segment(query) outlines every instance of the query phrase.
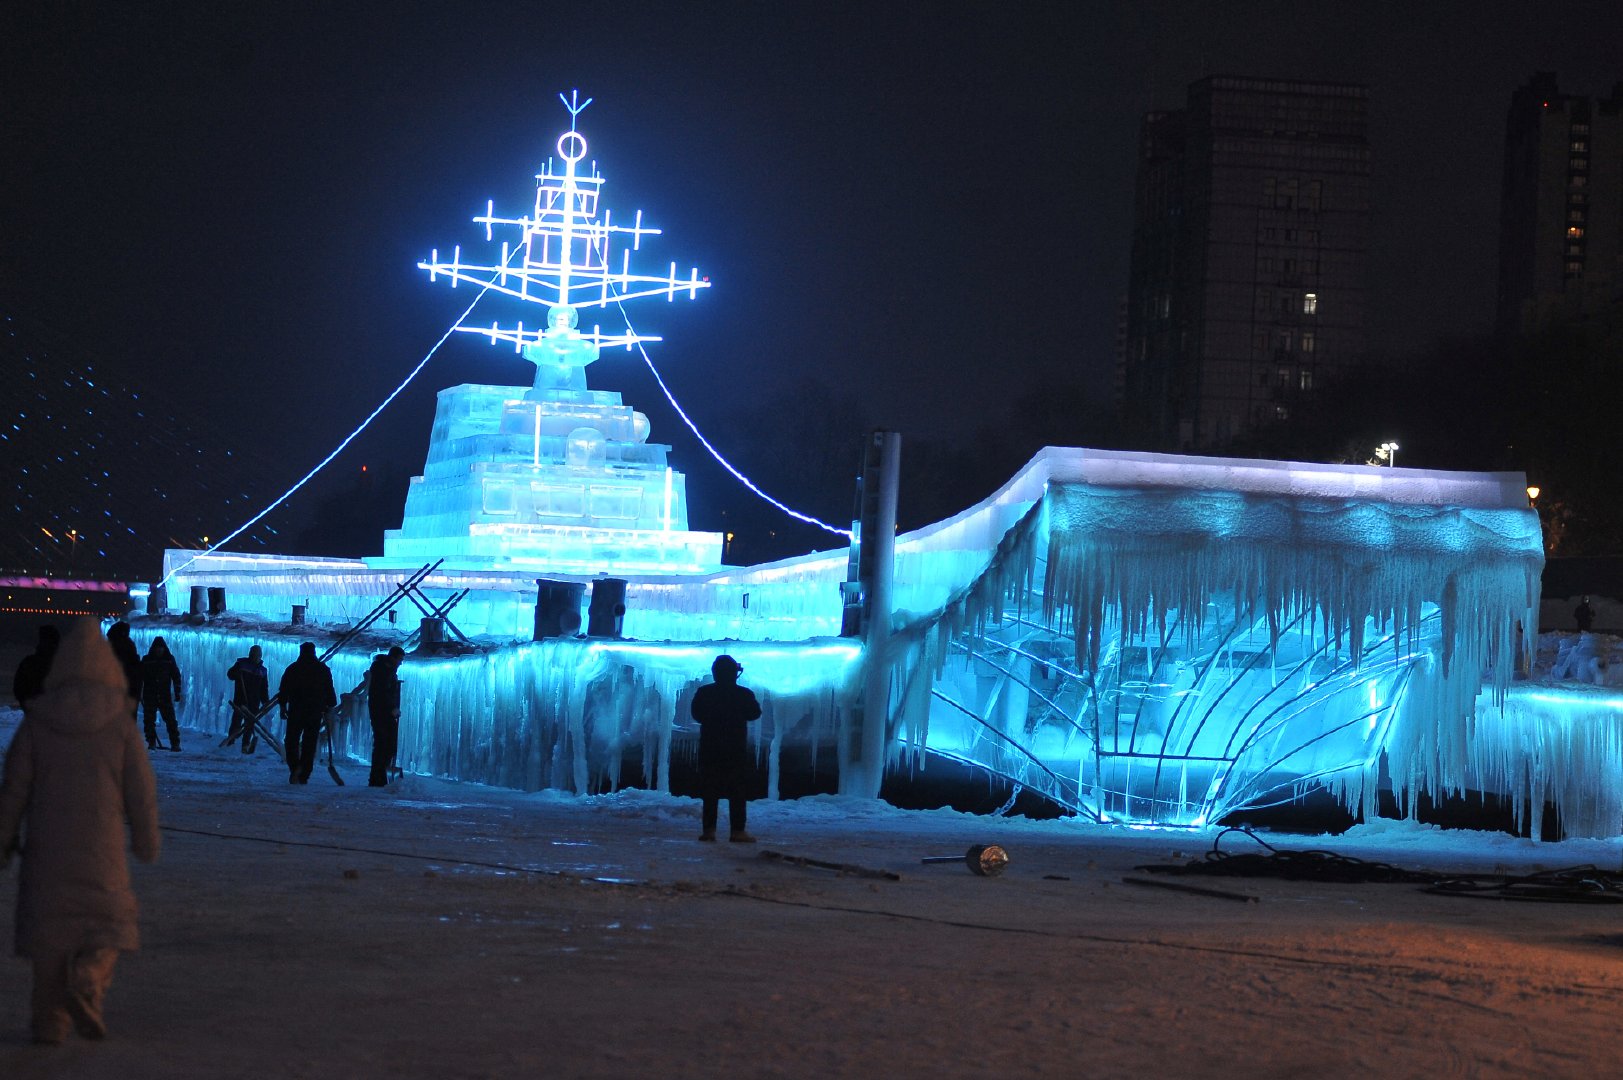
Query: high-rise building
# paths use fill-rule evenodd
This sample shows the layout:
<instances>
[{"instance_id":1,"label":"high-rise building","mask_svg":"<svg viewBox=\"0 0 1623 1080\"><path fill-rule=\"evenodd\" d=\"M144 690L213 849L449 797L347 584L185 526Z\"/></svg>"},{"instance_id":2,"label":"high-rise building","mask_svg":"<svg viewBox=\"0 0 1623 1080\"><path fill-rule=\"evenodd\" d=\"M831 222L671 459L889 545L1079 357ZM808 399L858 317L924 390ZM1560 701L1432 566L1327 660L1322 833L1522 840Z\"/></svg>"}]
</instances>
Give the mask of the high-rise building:
<instances>
[{"instance_id":1,"label":"high-rise building","mask_svg":"<svg viewBox=\"0 0 1623 1080\"><path fill-rule=\"evenodd\" d=\"M1501 330L1522 331L1556 316L1579 314L1623 298L1623 83L1616 84L1608 100L1561 94L1554 73L1539 72L1513 93L1508 115L1501 214L1498 313Z\"/></svg>"},{"instance_id":2,"label":"high-rise building","mask_svg":"<svg viewBox=\"0 0 1623 1080\"><path fill-rule=\"evenodd\" d=\"M1162 447L1213 449L1283 418L1335 372L1364 358L1370 155L1366 134L1367 90L1355 85L1213 75L1189 86L1186 109L1148 114L1142 122L1131 263L1123 417L1128 426Z\"/></svg>"}]
</instances>

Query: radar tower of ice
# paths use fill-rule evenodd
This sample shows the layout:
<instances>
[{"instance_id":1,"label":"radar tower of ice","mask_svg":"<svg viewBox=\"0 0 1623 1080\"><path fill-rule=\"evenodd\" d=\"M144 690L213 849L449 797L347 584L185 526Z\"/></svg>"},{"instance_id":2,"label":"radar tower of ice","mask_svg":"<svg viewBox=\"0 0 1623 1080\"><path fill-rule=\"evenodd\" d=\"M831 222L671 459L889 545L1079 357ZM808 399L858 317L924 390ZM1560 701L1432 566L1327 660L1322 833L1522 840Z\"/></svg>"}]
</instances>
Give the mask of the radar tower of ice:
<instances>
[{"instance_id":1,"label":"radar tower of ice","mask_svg":"<svg viewBox=\"0 0 1623 1080\"><path fill-rule=\"evenodd\" d=\"M517 217L498 216L493 199L474 221L485 228L484 256L455 247L447 258L437 250L417 265L433 280L471 286L545 308L545 317L527 326L522 318L456 328L507 345L535 366L530 388L468 384L441 391L424 474L412 479L401 529L386 532L384 557L366 560L374 567L404 567L443 557L449 569L515 570L565 575L701 573L720 566L721 534L688 531L684 476L667 465L668 446L649 443L650 422L613 392L589 390L584 371L610 346L629 350L660 337L582 323L581 312L650 297L694 296L711 283L694 268L680 277L674 261L665 275L638 273L632 262L645 240L661 234L636 212L629 224L618 224L601 200L604 183L577 123L590 101L561 95L571 126L556 139L556 155L537 173L533 211Z\"/></svg>"}]
</instances>

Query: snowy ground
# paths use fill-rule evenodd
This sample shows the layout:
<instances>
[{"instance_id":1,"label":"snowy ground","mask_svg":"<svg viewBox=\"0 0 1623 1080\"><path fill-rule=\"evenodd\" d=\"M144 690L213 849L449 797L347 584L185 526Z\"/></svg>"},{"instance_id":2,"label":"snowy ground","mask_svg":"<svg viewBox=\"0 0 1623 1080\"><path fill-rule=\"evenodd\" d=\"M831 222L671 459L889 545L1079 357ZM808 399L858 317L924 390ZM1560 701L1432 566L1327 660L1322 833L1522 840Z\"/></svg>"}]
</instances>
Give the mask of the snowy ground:
<instances>
[{"instance_id":1,"label":"snowy ground","mask_svg":"<svg viewBox=\"0 0 1623 1080\"><path fill-rule=\"evenodd\" d=\"M638 791L586 800L413 779L386 790L368 789L354 764L338 788L319 770L308 787L292 787L266 753L247 760L194 733L183 754L157 754L165 849L160 864L136 869L146 948L123 960L109 1005L110 1040L39 1049L27 1043L27 965L0 963L0 1077L110 1077L903 1076L1616 1076L1615 1036L1623 1003L1623 912L1618 907L1447 899L1404 885L1302 884L1269 879L1175 879L1257 896L1250 904L1124 884L1137 865L1199 856L1212 836L918 812L826 797L751 807L759 846L697 844L697 803ZM1269 838L1422 868L1520 870L1588 863L1618 867L1619 841L1542 845L1501 834L1459 833L1385 822L1333 838ZM1004 844L1013 860L1001 878L976 878L960 864L919 865L920 855L957 854L973 842ZM769 863L761 848L898 872L901 881L875 880ZM10 917L16 868L0 879L0 904ZM0 711L0 739L8 743L18 714Z\"/></svg>"}]
</instances>

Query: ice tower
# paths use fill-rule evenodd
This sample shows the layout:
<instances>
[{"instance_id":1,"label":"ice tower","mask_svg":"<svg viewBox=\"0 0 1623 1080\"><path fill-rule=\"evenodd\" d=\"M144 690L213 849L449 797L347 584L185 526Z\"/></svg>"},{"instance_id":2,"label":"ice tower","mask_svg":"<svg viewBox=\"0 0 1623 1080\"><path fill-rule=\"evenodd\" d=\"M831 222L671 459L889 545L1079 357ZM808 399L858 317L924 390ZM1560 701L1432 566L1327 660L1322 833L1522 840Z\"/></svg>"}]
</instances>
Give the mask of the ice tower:
<instances>
[{"instance_id":1,"label":"ice tower","mask_svg":"<svg viewBox=\"0 0 1623 1080\"><path fill-rule=\"evenodd\" d=\"M584 371L607 345L638 349L654 335L581 326L581 309L609 309L621 321L626 300L686 293L691 298L710 284L695 269L679 279L674 261L664 277L634 273L631 254L659 230L644 226L640 210L629 226L615 224L598 202L604 182L594 163L583 167L588 144L575 125L587 102L564 98L572 126L557 139L557 155L538 174L533 214L514 218L496 216L493 200L478 218L489 246L499 230L507 238L481 262L456 247L448 260L436 250L418 266L430 275L546 307L541 324L527 329L523 321L456 328L506 344L536 367L531 387L465 384L440 391L424 473L411 481L400 529L386 531L383 557L366 560L374 568L417 566L440 557L450 569L535 571L561 575L702 573L720 566L722 534L688 531L684 476L668 465L669 446L650 443L648 417L622 404L619 393L588 389Z\"/></svg>"}]
</instances>

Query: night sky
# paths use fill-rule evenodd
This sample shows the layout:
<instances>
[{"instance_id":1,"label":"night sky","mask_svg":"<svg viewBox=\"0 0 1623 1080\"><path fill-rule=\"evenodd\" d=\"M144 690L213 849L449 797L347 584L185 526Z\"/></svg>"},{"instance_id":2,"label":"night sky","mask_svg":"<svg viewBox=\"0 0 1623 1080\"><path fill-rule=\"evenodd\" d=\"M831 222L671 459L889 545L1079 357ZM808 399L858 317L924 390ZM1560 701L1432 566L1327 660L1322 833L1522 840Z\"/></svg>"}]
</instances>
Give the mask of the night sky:
<instances>
[{"instance_id":1,"label":"night sky","mask_svg":"<svg viewBox=\"0 0 1623 1080\"><path fill-rule=\"evenodd\" d=\"M633 305L638 330L665 336L651 354L675 393L723 452L788 484L784 443L809 409L843 428L894 427L911 443L972 444L987 423L1007 426L1014 401L1061 386L1107 402L1117 302L1126 289L1137 128L1143 111L1182 106L1186 84L1214 72L1368 84L1374 175L1372 330L1377 349L1396 354L1487 329L1492 317L1503 124L1510 92L1537 69L1557 71L1564 91L1600 95L1623 77L1623 20L1615 3L527 4L6 4L0 15L1 306L25 338L96 360L101 373L155 398L209 443L267 466L249 470L267 502L329 451L417 362L471 298L415 270L416 259L484 236L470 220L491 199L515 215L529 209L535 172L568 122L556 95L575 87L596 101L580 118L618 218L639 209L665 233L646 248L648 267L697 265L715 286L697 300ZM461 382L528 383L530 364L459 334L388 413L332 467L340 479L371 467L420 472L435 389ZM677 423L636 354L607 352L588 377L645 411L689 477L694 527L720 528L719 510L746 500ZM846 496L788 490L781 497L836 520L850 515ZM537 320L540 312L488 297L474 317ZM219 505L218 535L241 521L240 501ZM206 521L216 496L186 488ZM1068 442L1094 443L1082 421ZM989 492L962 491L959 508Z\"/></svg>"}]
</instances>

